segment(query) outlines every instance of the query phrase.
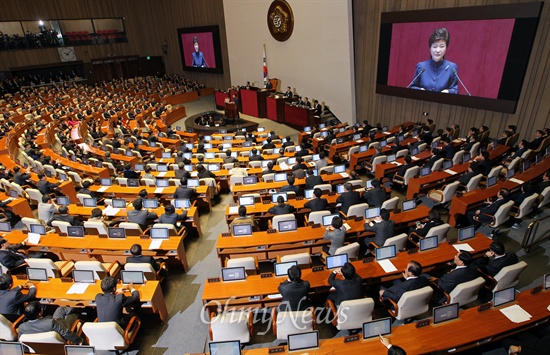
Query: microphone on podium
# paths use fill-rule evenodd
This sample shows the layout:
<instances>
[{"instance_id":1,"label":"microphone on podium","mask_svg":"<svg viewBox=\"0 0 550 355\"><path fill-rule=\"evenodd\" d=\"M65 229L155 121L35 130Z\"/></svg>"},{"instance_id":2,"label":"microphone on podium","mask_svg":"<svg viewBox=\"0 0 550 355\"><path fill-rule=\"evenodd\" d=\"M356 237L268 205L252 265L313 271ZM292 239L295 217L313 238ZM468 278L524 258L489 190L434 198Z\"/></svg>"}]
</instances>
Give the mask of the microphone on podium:
<instances>
[{"instance_id":1,"label":"microphone on podium","mask_svg":"<svg viewBox=\"0 0 550 355\"><path fill-rule=\"evenodd\" d=\"M408 88L410 88L412 85L423 72L425 72L425 68L422 68L419 73L415 76L411 82L407 87Z\"/></svg>"},{"instance_id":2,"label":"microphone on podium","mask_svg":"<svg viewBox=\"0 0 550 355\"><path fill-rule=\"evenodd\" d=\"M452 71L453 73L457 78L461 84L464 88L468 95L469 96L471 96L471 94L465 86L461 79L460 78L456 70L456 69L453 68Z\"/></svg>"}]
</instances>

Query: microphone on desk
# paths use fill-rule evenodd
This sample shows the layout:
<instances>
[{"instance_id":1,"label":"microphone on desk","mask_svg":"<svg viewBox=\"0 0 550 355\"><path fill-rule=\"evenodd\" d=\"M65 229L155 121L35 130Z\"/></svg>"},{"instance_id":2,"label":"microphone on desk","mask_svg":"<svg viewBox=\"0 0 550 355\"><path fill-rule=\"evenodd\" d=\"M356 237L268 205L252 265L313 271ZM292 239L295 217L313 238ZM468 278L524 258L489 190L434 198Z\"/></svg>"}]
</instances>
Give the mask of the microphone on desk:
<instances>
[{"instance_id":1,"label":"microphone on desk","mask_svg":"<svg viewBox=\"0 0 550 355\"><path fill-rule=\"evenodd\" d=\"M468 95L469 96L471 96L471 94L465 86L464 84L460 78L456 70L456 69L453 68L452 71L455 76L456 76L460 83L464 88Z\"/></svg>"},{"instance_id":2,"label":"microphone on desk","mask_svg":"<svg viewBox=\"0 0 550 355\"><path fill-rule=\"evenodd\" d=\"M411 82L407 87L408 88L410 88L412 85L419 77L424 71L425 73L425 68L422 68L419 73L415 76Z\"/></svg>"}]
</instances>

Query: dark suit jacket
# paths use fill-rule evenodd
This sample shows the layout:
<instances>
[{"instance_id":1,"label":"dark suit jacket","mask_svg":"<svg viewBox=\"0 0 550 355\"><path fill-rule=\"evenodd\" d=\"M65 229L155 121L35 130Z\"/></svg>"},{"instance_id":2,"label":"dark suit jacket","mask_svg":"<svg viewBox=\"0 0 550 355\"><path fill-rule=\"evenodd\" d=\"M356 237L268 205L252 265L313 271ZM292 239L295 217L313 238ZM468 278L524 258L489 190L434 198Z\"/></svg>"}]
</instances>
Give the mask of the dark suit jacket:
<instances>
[{"instance_id":1,"label":"dark suit jacket","mask_svg":"<svg viewBox=\"0 0 550 355\"><path fill-rule=\"evenodd\" d=\"M473 267L466 267L462 268L456 269L444 275L438 280L437 284L443 291L448 293L452 291L458 284L470 281L477 277L477 270Z\"/></svg>"},{"instance_id":2,"label":"dark suit jacket","mask_svg":"<svg viewBox=\"0 0 550 355\"><path fill-rule=\"evenodd\" d=\"M53 221L60 221L67 222L71 224L71 226L80 226L84 224L75 217L76 216L72 216L65 214L66 215L58 214L54 214L50 221L47 222L48 225L51 226Z\"/></svg>"},{"instance_id":3,"label":"dark suit jacket","mask_svg":"<svg viewBox=\"0 0 550 355\"><path fill-rule=\"evenodd\" d=\"M288 204L284 204L281 206L277 205L270 208L269 207L268 213L276 215L286 214L293 213L295 212L295 208L292 205Z\"/></svg>"},{"instance_id":4,"label":"dark suit jacket","mask_svg":"<svg viewBox=\"0 0 550 355\"><path fill-rule=\"evenodd\" d=\"M53 189L59 185L60 183L53 184L49 182L46 180L40 180L36 185L37 189L44 195L47 195L53 192Z\"/></svg>"},{"instance_id":5,"label":"dark suit jacket","mask_svg":"<svg viewBox=\"0 0 550 355\"><path fill-rule=\"evenodd\" d=\"M323 198L313 198L313 199L309 201L304 204L304 208L308 208L312 211L320 211L327 210L329 209L329 205L327 199Z\"/></svg>"},{"instance_id":6,"label":"dark suit jacket","mask_svg":"<svg viewBox=\"0 0 550 355\"><path fill-rule=\"evenodd\" d=\"M30 175L31 174L18 172L19 173L15 173L13 178L15 183L16 183L22 186L26 184L26 181L32 176Z\"/></svg>"},{"instance_id":7,"label":"dark suit jacket","mask_svg":"<svg viewBox=\"0 0 550 355\"><path fill-rule=\"evenodd\" d=\"M312 189L315 187L313 186L319 185L324 183L321 177L312 175L313 176L308 176L306 179L306 189Z\"/></svg>"},{"instance_id":8,"label":"dark suit jacket","mask_svg":"<svg viewBox=\"0 0 550 355\"><path fill-rule=\"evenodd\" d=\"M298 186L292 185L285 185L280 188L280 192L289 192L287 191L295 192L296 195L298 195L300 191L300 189Z\"/></svg>"},{"instance_id":9,"label":"dark suit jacket","mask_svg":"<svg viewBox=\"0 0 550 355\"><path fill-rule=\"evenodd\" d=\"M371 206L377 207L381 207L383 203L387 198L386 190L382 187L377 187L379 188L374 188L370 190L363 192L362 198Z\"/></svg>"},{"instance_id":10,"label":"dark suit jacket","mask_svg":"<svg viewBox=\"0 0 550 355\"><path fill-rule=\"evenodd\" d=\"M480 208L481 213L492 215L494 216L495 214L501 206L507 202L507 200L503 199L499 199L491 204L481 209Z\"/></svg>"},{"instance_id":11,"label":"dark suit jacket","mask_svg":"<svg viewBox=\"0 0 550 355\"><path fill-rule=\"evenodd\" d=\"M472 178L477 175L479 175L474 172L469 172L463 175L458 179L459 183L463 185L467 185L468 183L471 179Z\"/></svg>"},{"instance_id":12,"label":"dark suit jacket","mask_svg":"<svg viewBox=\"0 0 550 355\"><path fill-rule=\"evenodd\" d=\"M177 199L188 199L192 202L195 198L196 193L195 189L182 186L178 186L174 194L174 198Z\"/></svg>"},{"instance_id":13,"label":"dark suit jacket","mask_svg":"<svg viewBox=\"0 0 550 355\"><path fill-rule=\"evenodd\" d=\"M279 311L299 311L307 309L309 307L308 294L310 287L310 283L307 281L301 280L294 282L290 282L286 280L279 285L278 290L282 297L281 303L279 306Z\"/></svg>"},{"instance_id":14,"label":"dark suit jacket","mask_svg":"<svg viewBox=\"0 0 550 355\"><path fill-rule=\"evenodd\" d=\"M140 173L137 172L133 170L125 170L123 174L124 177L127 178L134 179L138 179L140 177Z\"/></svg>"},{"instance_id":15,"label":"dark suit jacket","mask_svg":"<svg viewBox=\"0 0 550 355\"><path fill-rule=\"evenodd\" d=\"M13 246L6 250L0 249L0 264L9 269L12 269L24 263L25 263L24 256L16 253L17 249L21 248L21 244Z\"/></svg>"},{"instance_id":16,"label":"dark suit jacket","mask_svg":"<svg viewBox=\"0 0 550 355\"><path fill-rule=\"evenodd\" d=\"M482 271L491 276L495 276L504 267L518 263L518 259L516 253L507 253L503 256L492 260L485 256L481 258L476 259L475 263Z\"/></svg>"},{"instance_id":17,"label":"dark suit jacket","mask_svg":"<svg viewBox=\"0 0 550 355\"><path fill-rule=\"evenodd\" d=\"M52 316L45 316L45 317L38 319L34 321L27 321L19 326L18 331L20 335L25 334L33 334L54 331L58 333L65 339L73 343L78 344L84 340L77 335L78 334L72 332L63 324L59 321L52 318Z\"/></svg>"},{"instance_id":18,"label":"dark suit jacket","mask_svg":"<svg viewBox=\"0 0 550 355\"><path fill-rule=\"evenodd\" d=\"M147 256L141 255L139 256L135 256L127 257L126 262L127 263L147 263L151 265L155 270L159 270L159 265L154 259L152 256Z\"/></svg>"},{"instance_id":19,"label":"dark suit jacket","mask_svg":"<svg viewBox=\"0 0 550 355\"><path fill-rule=\"evenodd\" d=\"M425 224L423 228L415 230L414 232L420 236L423 237L425 237L428 233L431 228L438 226L444 223L440 220L430 220L429 222Z\"/></svg>"},{"instance_id":20,"label":"dark suit jacket","mask_svg":"<svg viewBox=\"0 0 550 355\"><path fill-rule=\"evenodd\" d=\"M366 231L374 232L375 234L374 239L369 238L365 240L366 243L375 242L379 247L383 246L386 239L390 238L395 236L394 231L394 221L391 220L385 221L384 220L376 224L376 221L372 227L368 224L365 224L364 229Z\"/></svg>"},{"instance_id":21,"label":"dark suit jacket","mask_svg":"<svg viewBox=\"0 0 550 355\"><path fill-rule=\"evenodd\" d=\"M33 299L36 293L36 288L34 287L30 288L27 294L23 294L20 287L15 287L10 290L0 290L0 314L22 314L22 304Z\"/></svg>"},{"instance_id":22,"label":"dark suit jacket","mask_svg":"<svg viewBox=\"0 0 550 355\"><path fill-rule=\"evenodd\" d=\"M398 280L400 282L395 282L393 286L385 290L382 296L382 300L390 299L398 303L400 299L405 292L422 288L429 284L429 280L423 276L419 276L419 277L407 280L402 281Z\"/></svg>"},{"instance_id":23,"label":"dark suit jacket","mask_svg":"<svg viewBox=\"0 0 550 355\"><path fill-rule=\"evenodd\" d=\"M362 278L356 274L354 276L351 280L343 279L345 280L337 279L335 273L331 273L328 279L328 282L330 286L335 288L336 292L335 302L334 302L336 306L339 306L342 301L350 300L359 299L363 297L362 283Z\"/></svg>"},{"instance_id":24,"label":"dark suit jacket","mask_svg":"<svg viewBox=\"0 0 550 355\"><path fill-rule=\"evenodd\" d=\"M413 166L412 164L405 164L401 166L397 172L396 175L398 175L403 178L407 170Z\"/></svg>"},{"instance_id":25,"label":"dark suit jacket","mask_svg":"<svg viewBox=\"0 0 550 355\"><path fill-rule=\"evenodd\" d=\"M99 322L107 322L114 321L122 325L123 319L122 311L124 307L133 303L139 301L139 295L138 291L134 290L131 296L127 297L122 294L97 294L95 299L96 303L97 315Z\"/></svg>"},{"instance_id":26,"label":"dark suit jacket","mask_svg":"<svg viewBox=\"0 0 550 355\"><path fill-rule=\"evenodd\" d=\"M340 208L343 213L347 214L348 211L350 206L358 204L362 202L359 193L354 191L349 191L342 194L337 198L336 202L342 204Z\"/></svg>"},{"instance_id":27,"label":"dark suit jacket","mask_svg":"<svg viewBox=\"0 0 550 355\"><path fill-rule=\"evenodd\" d=\"M159 219L159 223L163 223L175 225L176 227L177 221L185 220L187 217L187 213L185 210L183 214L172 213L174 214L167 214L165 213L161 215Z\"/></svg>"},{"instance_id":28,"label":"dark suit jacket","mask_svg":"<svg viewBox=\"0 0 550 355\"><path fill-rule=\"evenodd\" d=\"M128 222L134 223L138 223L142 228L146 227L148 218L149 219L154 219L158 217L156 213L147 211L145 210L129 210L127 213Z\"/></svg>"}]
</instances>

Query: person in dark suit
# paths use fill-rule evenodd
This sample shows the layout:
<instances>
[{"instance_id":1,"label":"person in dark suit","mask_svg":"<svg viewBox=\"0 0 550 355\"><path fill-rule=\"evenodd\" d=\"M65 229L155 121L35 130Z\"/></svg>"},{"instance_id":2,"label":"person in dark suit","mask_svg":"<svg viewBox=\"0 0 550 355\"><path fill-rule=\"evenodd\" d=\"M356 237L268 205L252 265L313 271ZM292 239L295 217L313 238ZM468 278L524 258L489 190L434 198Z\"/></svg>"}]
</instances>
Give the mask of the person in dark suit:
<instances>
[{"instance_id":1,"label":"person in dark suit","mask_svg":"<svg viewBox=\"0 0 550 355\"><path fill-rule=\"evenodd\" d=\"M303 161L302 157L298 156L297 158L296 156L296 164L292 167L291 171L293 172L297 170L304 170L304 171L308 169L308 167Z\"/></svg>"},{"instance_id":2,"label":"person in dark suit","mask_svg":"<svg viewBox=\"0 0 550 355\"><path fill-rule=\"evenodd\" d=\"M539 147L541 143L544 138L544 132L541 130L536 130L535 133L535 138L530 142L529 143L529 149L534 150L535 150Z\"/></svg>"},{"instance_id":3,"label":"person in dark suit","mask_svg":"<svg viewBox=\"0 0 550 355\"><path fill-rule=\"evenodd\" d=\"M124 168L123 177L131 179L137 179L140 177L140 173L139 173L135 171L131 168L131 164L126 164Z\"/></svg>"},{"instance_id":4,"label":"person in dark suit","mask_svg":"<svg viewBox=\"0 0 550 355\"><path fill-rule=\"evenodd\" d=\"M288 85L287 90L284 94L284 96L288 98L292 98L293 94L290 85L289 87Z\"/></svg>"},{"instance_id":5,"label":"person in dark suit","mask_svg":"<svg viewBox=\"0 0 550 355\"><path fill-rule=\"evenodd\" d=\"M441 221L440 213L435 209L431 209L428 214L429 221L423 224L417 222L417 227L412 231L416 234L411 237L416 241L418 241L419 237L423 238L427 235L431 228L441 225L444 221Z\"/></svg>"},{"instance_id":6,"label":"person in dark suit","mask_svg":"<svg viewBox=\"0 0 550 355\"><path fill-rule=\"evenodd\" d=\"M60 221L67 222L71 224L71 226L80 226L84 224L75 217L77 216L72 216L68 214L68 210L67 206L61 206L58 208L59 214L54 214L53 216L47 223L48 226L52 226L52 222L55 221Z\"/></svg>"},{"instance_id":7,"label":"person in dark suit","mask_svg":"<svg viewBox=\"0 0 550 355\"><path fill-rule=\"evenodd\" d=\"M300 190L300 188L299 187L294 185L295 181L295 178L291 175L287 177L287 181L288 185L283 186L280 188L280 192L293 192L297 195L299 194Z\"/></svg>"},{"instance_id":8,"label":"person in dark suit","mask_svg":"<svg viewBox=\"0 0 550 355\"><path fill-rule=\"evenodd\" d=\"M283 149L290 146L294 146L295 144L290 137L291 136L287 136L286 139L286 140L282 145L282 149L285 150Z\"/></svg>"},{"instance_id":9,"label":"person in dark suit","mask_svg":"<svg viewBox=\"0 0 550 355\"><path fill-rule=\"evenodd\" d=\"M132 316L136 313L132 312L123 317L122 310L126 307L134 304L138 304L140 300L140 296L137 290L135 290L132 284L129 285L130 297L125 296L122 291L117 291L116 287L117 283L116 279L112 277L107 277L101 281L101 288L104 294L97 294L95 298L98 322L108 322L115 321L124 329L127 323Z\"/></svg>"},{"instance_id":10,"label":"person in dark suit","mask_svg":"<svg viewBox=\"0 0 550 355\"><path fill-rule=\"evenodd\" d=\"M130 253L133 255L128 257L127 256L126 263L145 263L149 264L153 267L156 272L160 269L160 263L155 260L152 256L146 256L142 255L142 248L140 244L135 244L131 246Z\"/></svg>"},{"instance_id":11,"label":"person in dark suit","mask_svg":"<svg viewBox=\"0 0 550 355\"><path fill-rule=\"evenodd\" d=\"M458 284L470 281L477 277L477 271L475 267L470 267L473 261L472 255L467 251L462 250L457 253L454 258L455 268L448 273L439 278L437 282L438 289L436 288L432 299L439 304L441 304L446 301L446 297L440 291L450 293Z\"/></svg>"},{"instance_id":12,"label":"person in dark suit","mask_svg":"<svg viewBox=\"0 0 550 355\"><path fill-rule=\"evenodd\" d=\"M386 240L387 239L395 236L394 227L394 221L390 220L390 212L385 209L380 209L380 216L374 218L374 221L368 221L364 226L364 230L375 233L374 237L365 238L365 244L368 246L372 241L380 247L383 246Z\"/></svg>"},{"instance_id":13,"label":"person in dark suit","mask_svg":"<svg viewBox=\"0 0 550 355\"><path fill-rule=\"evenodd\" d=\"M263 171L262 172L262 176L268 174L273 174L278 172L272 168L274 168L274 166L273 162L269 161L267 165L267 169Z\"/></svg>"},{"instance_id":14,"label":"person in dark suit","mask_svg":"<svg viewBox=\"0 0 550 355\"><path fill-rule=\"evenodd\" d=\"M275 148L275 144L273 143L271 138L269 136L266 141L267 143L262 146L262 150L265 149L271 149Z\"/></svg>"},{"instance_id":15,"label":"person in dark suit","mask_svg":"<svg viewBox=\"0 0 550 355\"><path fill-rule=\"evenodd\" d=\"M159 219L159 223L173 224L176 228L177 226L177 222L185 220L187 217L187 211L183 210L183 214L179 214L175 212L175 207L170 204L165 206L165 213L162 214Z\"/></svg>"},{"instance_id":16,"label":"person in dark suit","mask_svg":"<svg viewBox=\"0 0 550 355\"><path fill-rule=\"evenodd\" d=\"M127 216L128 222L135 223L139 224L142 229L145 229L147 225L147 220L159 218L156 213L145 210L143 210L143 203L141 199L137 199L132 202L134 209L127 212Z\"/></svg>"},{"instance_id":17,"label":"person in dark suit","mask_svg":"<svg viewBox=\"0 0 550 355\"><path fill-rule=\"evenodd\" d=\"M499 241L493 241L491 244L489 249L483 257L475 260L475 265L480 268L481 271L489 275L494 277L504 267L518 263L518 258L516 254L512 252L507 254L505 251L505 247L503 243ZM489 258L493 258L492 260Z\"/></svg>"},{"instance_id":18,"label":"person in dark suit","mask_svg":"<svg viewBox=\"0 0 550 355\"><path fill-rule=\"evenodd\" d=\"M472 162L469 166L468 168L468 172L462 175L458 180L461 185L466 186L473 177L479 174L479 170L478 166L476 162Z\"/></svg>"},{"instance_id":19,"label":"person in dark suit","mask_svg":"<svg viewBox=\"0 0 550 355\"><path fill-rule=\"evenodd\" d=\"M412 162L412 158L410 155L406 155L408 156L405 156L404 161L405 162L394 175L394 176L391 177L390 180L394 181L395 176L400 176L398 177L404 178L406 171L413 166Z\"/></svg>"},{"instance_id":20,"label":"person in dark suit","mask_svg":"<svg viewBox=\"0 0 550 355\"><path fill-rule=\"evenodd\" d=\"M350 183L345 183L344 186L345 192L338 197L336 201L337 204L341 204L340 210L346 214L351 206L361 203L361 195L357 192L353 191L353 185Z\"/></svg>"},{"instance_id":21,"label":"person in dark suit","mask_svg":"<svg viewBox=\"0 0 550 355\"><path fill-rule=\"evenodd\" d=\"M77 192L81 194L86 194L91 196L92 197L97 197L97 194L90 190L89 187L91 186L91 182L88 180L86 180L82 182L82 188Z\"/></svg>"},{"instance_id":22,"label":"person in dark suit","mask_svg":"<svg viewBox=\"0 0 550 355\"><path fill-rule=\"evenodd\" d=\"M27 256L24 254L16 251L26 245L26 240L21 243L15 245L11 245L6 239L0 237L0 262L4 267L8 269L12 269L21 265L25 263Z\"/></svg>"},{"instance_id":23,"label":"person in dark suit","mask_svg":"<svg viewBox=\"0 0 550 355\"><path fill-rule=\"evenodd\" d=\"M542 182L538 184L538 192L540 193L544 191L544 189L550 186L550 171L548 171L544 173Z\"/></svg>"},{"instance_id":24,"label":"person in dark suit","mask_svg":"<svg viewBox=\"0 0 550 355\"><path fill-rule=\"evenodd\" d=\"M301 271L298 266L294 265L287 270L288 279L283 282L279 285L278 290L282 297L281 303L278 307L278 311L301 311L306 309L309 307L308 294L310 287L310 283L301 279Z\"/></svg>"},{"instance_id":25,"label":"person in dark suit","mask_svg":"<svg viewBox=\"0 0 550 355\"><path fill-rule=\"evenodd\" d=\"M312 189L315 187L313 186L319 185L324 183L321 177L319 176L315 176L314 173L313 169L308 169L307 171L306 184L306 189Z\"/></svg>"},{"instance_id":26,"label":"person in dark suit","mask_svg":"<svg viewBox=\"0 0 550 355\"><path fill-rule=\"evenodd\" d=\"M255 147L251 151L249 158L249 161L260 161L264 160L264 159Z\"/></svg>"},{"instance_id":27,"label":"person in dark suit","mask_svg":"<svg viewBox=\"0 0 550 355\"><path fill-rule=\"evenodd\" d=\"M371 181L372 187L364 191L362 195L362 199L367 202L369 206L376 207L381 207L383 203L387 198L387 194L385 188L380 186L380 180L376 178Z\"/></svg>"},{"instance_id":28,"label":"person in dark suit","mask_svg":"<svg viewBox=\"0 0 550 355\"><path fill-rule=\"evenodd\" d=\"M411 260L407 265L403 273L402 272L404 280L399 279L394 281L392 286L386 289L383 286L379 292L381 302L390 299L397 303L405 292L419 289L429 285L429 279L421 275L422 271L422 265L416 261Z\"/></svg>"},{"instance_id":29,"label":"person in dark suit","mask_svg":"<svg viewBox=\"0 0 550 355\"><path fill-rule=\"evenodd\" d=\"M175 192L174 195L174 199L188 199L192 202L193 202L196 196L196 189L187 187L187 179L185 178L181 178L180 183L181 185L177 187Z\"/></svg>"},{"instance_id":30,"label":"person in dark suit","mask_svg":"<svg viewBox=\"0 0 550 355\"><path fill-rule=\"evenodd\" d=\"M322 107L319 103L318 100L314 100L312 110L313 108L313 115L316 116L320 116L322 112Z\"/></svg>"},{"instance_id":31,"label":"person in dark suit","mask_svg":"<svg viewBox=\"0 0 550 355\"><path fill-rule=\"evenodd\" d=\"M224 164L230 163L234 163L238 161L238 159L232 156L232 153L229 149L225 151L226 156L223 160Z\"/></svg>"},{"instance_id":32,"label":"person in dark suit","mask_svg":"<svg viewBox=\"0 0 550 355\"><path fill-rule=\"evenodd\" d=\"M39 181L36 185L37 189L43 194L41 195L47 195L53 193L55 188L57 188L61 183L62 182L58 182L54 184L47 181L47 177L45 174L41 173L39 174L38 175Z\"/></svg>"},{"instance_id":33,"label":"person in dark suit","mask_svg":"<svg viewBox=\"0 0 550 355\"><path fill-rule=\"evenodd\" d=\"M27 321L21 324L18 329L18 332L20 336L24 334L34 334L52 331L57 332L60 336L74 344L82 344L83 339L69 329L79 316L77 314L72 308L63 306L58 307L52 316L43 316L43 309L41 304L37 301L32 301L25 307L24 312L25 318Z\"/></svg>"},{"instance_id":34,"label":"person in dark suit","mask_svg":"<svg viewBox=\"0 0 550 355\"><path fill-rule=\"evenodd\" d=\"M382 152L382 146L381 148L378 144L375 148L376 153L371 156L370 162L371 164L373 163L375 158L384 155Z\"/></svg>"},{"instance_id":35,"label":"person in dark suit","mask_svg":"<svg viewBox=\"0 0 550 355\"><path fill-rule=\"evenodd\" d=\"M477 209L467 211L466 215L469 225L476 225L477 229L480 225L480 223L485 224L491 223L494 220L489 216L494 216L500 207L508 201L510 193L507 189L501 188L497 195L497 199L493 202L488 198L486 202L488 205L485 207ZM474 220L474 216L477 216L479 222Z\"/></svg>"},{"instance_id":36,"label":"person in dark suit","mask_svg":"<svg viewBox=\"0 0 550 355\"><path fill-rule=\"evenodd\" d=\"M312 212L315 211L324 211L329 209L329 205L327 199L321 197L322 195L322 190L319 188L315 188L313 192L314 198L304 204L304 208L309 208Z\"/></svg>"},{"instance_id":37,"label":"person in dark suit","mask_svg":"<svg viewBox=\"0 0 550 355\"><path fill-rule=\"evenodd\" d=\"M513 339L511 338L507 338L502 341L503 347L508 350L508 354L514 355L518 354L527 355L537 355L548 354L548 344L550 344L550 334L545 334L540 338L535 336L529 332L525 332L520 334Z\"/></svg>"},{"instance_id":38,"label":"person in dark suit","mask_svg":"<svg viewBox=\"0 0 550 355\"><path fill-rule=\"evenodd\" d=\"M479 173L480 173L485 176L487 176L490 172L492 168L491 163L489 158L491 153L487 152L483 152L483 153L476 157L475 160L477 161L478 165Z\"/></svg>"},{"instance_id":39,"label":"person in dark suit","mask_svg":"<svg viewBox=\"0 0 550 355\"><path fill-rule=\"evenodd\" d=\"M12 275L7 274L2 274L0 277L0 314L4 315L13 322L22 312L22 308L23 304L33 299L36 293L36 288L32 282L28 282L20 286L14 287L12 289L13 283ZM21 293L22 288L29 291L25 294Z\"/></svg>"},{"instance_id":40,"label":"person in dark suit","mask_svg":"<svg viewBox=\"0 0 550 355\"><path fill-rule=\"evenodd\" d=\"M441 158L447 159L451 159L453 158L456 151L455 147L451 144L451 138L441 139L443 146L436 155L438 155L440 159ZM436 153L435 151L434 154Z\"/></svg>"},{"instance_id":41,"label":"person in dark suit","mask_svg":"<svg viewBox=\"0 0 550 355\"><path fill-rule=\"evenodd\" d=\"M270 208L269 207L268 213L275 215L294 213L296 209L292 205L288 204L285 203L284 198L283 196L278 196L277 201L277 205Z\"/></svg>"},{"instance_id":42,"label":"person in dark suit","mask_svg":"<svg viewBox=\"0 0 550 355\"><path fill-rule=\"evenodd\" d=\"M197 175L199 179L207 178L211 178L215 179L216 177L216 175L210 171L205 168L202 164L198 164L196 167L196 169L198 173Z\"/></svg>"},{"instance_id":43,"label":"person in dark suit","mask_svg":"<svg viewBox=\"0 0 550 355\"><path fill-rule=\"evenodd\" d=\"M174 170L174 174L176 179L180 179L184 177L190 177L190 173L189 172L185 170L185 164L183 161L178 163L178 169Z\"/></svg>"},{"instance_id":44,"label":"person in dark suit","mask_svg":"<svg viewBox=\"0 0 550 355\"><path fill-rule=\"evenodd\" d=\"M14 182L20 185L21 186L26 185L27 181L31 176L30 171L30 167L27 172L28 173L21 172L21 168L19 166L15 166L13 169L14 176L13 178Z\"/></svg>"},{"instance_id":45,"label":"person in dark suit","mask_svg":"<svg viewBox=\"0 0 550 355\"><path fill-rule=\"evenodd\" d=\"M362 279L358 274L357 276L355 268L352 263L346 262L342 267L333 271L328 278L328 282L331 287L334 287L335 291L330 293L329 294L328 299L332 300L337 308L343 301L359 299L363 297ZM339 278L343 276L343 280Z\"/></svg>"}]
</instances>

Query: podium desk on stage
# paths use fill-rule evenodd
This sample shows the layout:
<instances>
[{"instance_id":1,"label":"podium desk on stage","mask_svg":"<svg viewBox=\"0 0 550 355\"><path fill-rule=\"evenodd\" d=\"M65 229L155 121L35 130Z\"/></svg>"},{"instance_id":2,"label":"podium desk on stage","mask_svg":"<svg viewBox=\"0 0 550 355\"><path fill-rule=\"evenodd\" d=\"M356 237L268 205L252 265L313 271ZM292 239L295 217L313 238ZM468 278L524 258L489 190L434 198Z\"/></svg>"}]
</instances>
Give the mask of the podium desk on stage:
<instances>
[{"instance_id":1,"label":"podium desk on stage","mask_svg":"<svg viewBox=\"0 0 550 355\"><path fill-rule=\"evenodd\" d=\"M282 95L276 95L272 96L266 97L267 118L276 122L281 123L285 123L285 103L292 101L292 98L285 97Z\"/></svg>"},{"instance_id":2,"label":"podium desk on stage","mask_svg":"<svg viewBox=\"0 0 550 355\"><path fill-rule=\"evenodd\" d=\"M285 124L289 125L300 130L307 126L312 126L315 124L314 119L313 110L307 107L295 106L286 103L284 108L285 120Z\"/></svg>"},{"instance_id":3,"label":"podium desk on stage","mask_svg":"<svg viewBox=\"0 0 550 355\"><path fill-rule=\"evenodd\" d=\"M234 119L233 120L238 118L238 114L237 105L233 102L225 102L225 114L226 118L230 119Z\"/></svg>"},{"instance_id":4,"label":"podium desk on stage","mask_svg":"<svg viewBox=\"0 0 550 355\"><path fill-rule=\"evenodd\" d=\"M266 98L270 91L250 87L249 89L243 88L240 89L241 111L243 113L254 117L263 118L267 117L266 106Z\"/></svg>"}]
</instances>

